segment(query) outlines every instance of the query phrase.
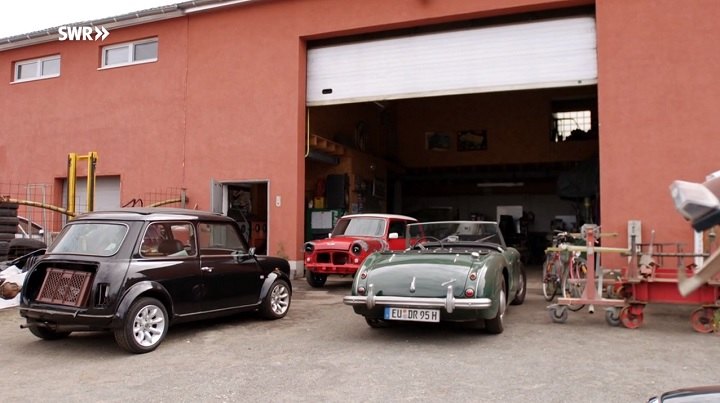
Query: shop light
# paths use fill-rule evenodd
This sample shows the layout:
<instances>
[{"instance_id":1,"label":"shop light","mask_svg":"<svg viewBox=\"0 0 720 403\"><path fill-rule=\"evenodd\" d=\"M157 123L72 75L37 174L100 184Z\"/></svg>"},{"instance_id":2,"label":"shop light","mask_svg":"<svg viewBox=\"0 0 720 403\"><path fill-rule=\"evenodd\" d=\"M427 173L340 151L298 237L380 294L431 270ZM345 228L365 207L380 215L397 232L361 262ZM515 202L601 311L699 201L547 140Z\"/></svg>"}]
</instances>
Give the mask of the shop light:
<instances>
[{"instance_id":1,"label":"shop light","mask_svg":"<svg viewBox=\"0 0 720 403\"><path fill-rule=\"evenodd\" d=\"M479 182L481 183L477 183L477 187L483 188L484 187L519 187L524 186L524 182Z\"/></svg>"}]
</instances>

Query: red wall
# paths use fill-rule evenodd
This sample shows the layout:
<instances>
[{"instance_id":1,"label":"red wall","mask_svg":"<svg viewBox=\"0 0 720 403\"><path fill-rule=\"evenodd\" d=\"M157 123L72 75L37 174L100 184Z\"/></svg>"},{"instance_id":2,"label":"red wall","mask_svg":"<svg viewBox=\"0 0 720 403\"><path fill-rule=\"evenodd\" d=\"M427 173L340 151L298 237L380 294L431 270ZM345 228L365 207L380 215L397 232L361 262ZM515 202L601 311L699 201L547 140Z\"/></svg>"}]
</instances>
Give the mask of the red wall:
<instances>
[{"instance_id":1,"label":"red wall","mask_svg":"<svg viewBox=\"0 0 720 403\"><path fill-rule=\"evenodd\" d=\"M673 180L703 181L706 174L720 169L720 160L717 153L720 148L719 120L720 54L711 44L714 38L720 38L720 2L713 0L694 0L679 2L672 0L606 0L597 2L600 137L601 203L604 229L622 232L623 238L612 243L626 245L627 220L638 219L643 221L643 242L649 242L651 229L656 230L655 242L688 242L687 252L691 249L691 229L675 211L668 188Z\"/></svg>"},{"instance_id":2,"label":"red wall","mask_svg":"<svg viewBox=\"0 0 720 403\"><path fill-rule=\"evenodd\" d=\"M0 170L15 183L46 183L65 174L67 152L99 151L98 175L122 174L122 200L130 199L150 188L187 187L191 205L210 209L210 180L269 180L270 253L284 252L293 260L300 258L303 233L305 96L305 40L347 34L593 3L589 1L533 0L369 0L358 2L331 0L264 0L176 19L114 30L104 44L155 36L159 38L159 62L99 71L99 44L92 42L54 42L0 53L0 75L10 82L13 61L58 53L62 54L62 75L58 78L18 84L0 83ZM666 185L676 178L699 180L709 172L718 169L713 151L720 144L716 123L719 54L712 51L707 39L720 37L720 3L713 0L676 1L672 0L597 0L602 213L605 227L616 231L625 227L627 219L641 219L668 240L686 235L687 227L671 207ZM32 165L10 163L10 159L34 161ZM275 207L275 196L281 196L281 207Z\"/></svg>"}]
</instances>

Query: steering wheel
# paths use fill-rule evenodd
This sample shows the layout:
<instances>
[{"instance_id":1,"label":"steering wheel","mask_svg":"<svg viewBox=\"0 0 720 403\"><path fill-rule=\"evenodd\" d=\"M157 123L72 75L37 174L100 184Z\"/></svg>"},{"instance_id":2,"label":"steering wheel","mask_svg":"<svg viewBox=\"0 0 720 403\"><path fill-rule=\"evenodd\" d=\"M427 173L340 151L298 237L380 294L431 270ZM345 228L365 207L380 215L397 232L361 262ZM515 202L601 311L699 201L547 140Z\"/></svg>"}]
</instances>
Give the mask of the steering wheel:
<instances>
[{"instance_id":1,"label":"steering wheel","mask_svg":"<svg viewBox=\"0 0 720 403\"><path fill-rule=\"evenodd\" d=\"M412 244L411 249L417 249L424 250L428 249L423 245L423 243L428 241L432 241L436 242L440 244L441 248L445 248L441 241L437 238L432 236L424 236L419 238Z\"/></svg>"}]
</instances>

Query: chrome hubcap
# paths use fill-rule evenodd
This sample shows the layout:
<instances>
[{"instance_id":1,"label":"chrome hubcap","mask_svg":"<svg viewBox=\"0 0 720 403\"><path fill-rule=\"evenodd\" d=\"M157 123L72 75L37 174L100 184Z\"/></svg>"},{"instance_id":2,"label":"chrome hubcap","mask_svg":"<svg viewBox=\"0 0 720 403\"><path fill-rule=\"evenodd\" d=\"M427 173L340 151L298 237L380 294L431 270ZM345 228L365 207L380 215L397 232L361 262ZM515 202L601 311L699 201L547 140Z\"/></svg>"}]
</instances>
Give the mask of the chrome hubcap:
<instances>
[{"instance_id":1,"label":"chrome hubcap","mask_svg":"<svg viewBox=\"0 0 720 403\"><path fill-rule=\"evenodd\" d=\"M163 312L158 306L152 305L147 305L140 310L136 316L133 323L133 333L135 341L140 345L146 347L152 346L160 340L165 330L165 318Z\"/></svg>"},{"instance_id":2,"label":"chrome hubcap","mask_svg":"<svg viewBox=\"0 0 720 403\"><path fill-rule=\"evenodd\" d=\"M273 289L271 295L270 302L270 306L272 310L275 314L280 315L284 314L287 310L289 306L290 298L290 294L288 288L281 284L277 284Z\"/></svg>"}]
</instances>

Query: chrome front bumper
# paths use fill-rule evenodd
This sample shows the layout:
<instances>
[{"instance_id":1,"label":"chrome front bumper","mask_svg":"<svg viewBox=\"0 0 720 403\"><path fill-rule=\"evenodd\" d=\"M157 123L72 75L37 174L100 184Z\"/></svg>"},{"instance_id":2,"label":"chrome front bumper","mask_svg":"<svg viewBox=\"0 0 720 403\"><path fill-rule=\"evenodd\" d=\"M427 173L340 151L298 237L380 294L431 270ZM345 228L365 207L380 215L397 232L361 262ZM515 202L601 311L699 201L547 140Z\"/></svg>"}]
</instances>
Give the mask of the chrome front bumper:
<instances>
[{"instance_id":1,"label":"chrome front bumper","mask_svg":"<svg viewBox=\"0 0 720 403\"><path fill-rule=\"evenodd\" d=\"M344 296L343 303L347 305L366 305L368 309L373 309L376 305L424 308L444 308L448 313L452 313L456 309L481 309L488 308L492 305L492 300L488 298L482 298L460 299L453 297L453 286L448 286L446 298L416 297L382 296L378 296L373 293L373 285L368 285L367 296Z\"/></svg>"}]
</instances>

